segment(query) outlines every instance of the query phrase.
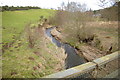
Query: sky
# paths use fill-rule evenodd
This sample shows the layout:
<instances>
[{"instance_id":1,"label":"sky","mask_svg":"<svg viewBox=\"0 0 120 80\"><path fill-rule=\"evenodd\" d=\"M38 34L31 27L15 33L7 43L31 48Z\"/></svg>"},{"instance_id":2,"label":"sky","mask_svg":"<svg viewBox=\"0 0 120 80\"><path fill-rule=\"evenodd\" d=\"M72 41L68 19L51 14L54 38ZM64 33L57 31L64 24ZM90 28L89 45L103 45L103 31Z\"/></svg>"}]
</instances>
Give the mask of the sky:
<instances>
[{"instance_id":1,"label":"sky","mask_svg":"<svg viewBox=\"0 0 120 80\"><path fill-rule=\"evenodd\" d=\"M68 2L68 0L0 0L0 6L8 5L9 6L37 6L43 8L50 8L48 9L52 8L56 9L61 6L61 4L63 1L66 5ZM88 4L86 5L93 10L97 10L102 8L98 6L98 0L69 0L69 2L73 2L71 1L82 3Z\"/></svg>"}]
</instances>

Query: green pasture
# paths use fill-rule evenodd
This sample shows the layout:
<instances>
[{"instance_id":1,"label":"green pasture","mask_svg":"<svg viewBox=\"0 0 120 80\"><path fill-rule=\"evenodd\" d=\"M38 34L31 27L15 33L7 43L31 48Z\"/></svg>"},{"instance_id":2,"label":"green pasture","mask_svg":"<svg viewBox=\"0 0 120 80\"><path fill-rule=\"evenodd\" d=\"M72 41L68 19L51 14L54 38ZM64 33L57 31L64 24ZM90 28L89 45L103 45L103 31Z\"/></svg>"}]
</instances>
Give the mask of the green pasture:
<instances>
[{"instance_id":1,"label":"green pasture","mask_svg":"<svg viewBox=\"0 0 120 80\"><path fill-rule=\"evenodd\" d=\"M54 11L53 10L45 9L34 9L36 10L32 9L34 10L28 10L14 11L8 11L2 12L2 29L3 27L2 32L3 33L2 40L5 44L6 43L12 42L13 40L19 37L19 36L22 32L23 31L25 26L29 23L35 23L39 21L40 17L40 16L44 16L45 18L49 18L48 17L53 15ZM13 38L14 35L14 39Z\"/></svg>"},{"instance_id":2,"label":"green pasture","mask_svg":"<svg viewBox=\"0 0 120 80\"><path fill-rule=\"evenodd\" d=\"M49 64L45 63L44 65L44 62L44 61L42 59L46 58L47 59L51 58L53 59L52 63L50 64L55 64L55 62L53 56L47 56L45 55L50 55L46 49L47 48L39 49L33 48L29 48L27 39L25 35L25 33L26 33L24 29L25 29L26 25L30 23L37 26L37 23L40 22L40 16L44 16L44 18L49 18L49 16L53 16L55 11L47 9L32 9L34 10L30 10L12 11L8 11L2 12L2 40L4 44L14 42L11 47L8 47L8 49L6 49L2 56L3 57L2 60L3 63L2 68L3 66L2 71L3 71L2 76L5 78L33 78L37 77L37 78L51 73L54 72L51 67L49 67ZM40 53L43 52L43 54L44 58L41 57L43 56L39 56L34 53L36 51ZM36 66L41 65L42 67L39 68ZM38 43L38 44L40 47L42 43ZM51 62L51 60L47 60L46 62ZM41 41L43 41L41 37L40 40ZM28 59L30 58L34 59L32 60ZM34 68L37 68L37 70L34 70ZM46 69L46 67L47 67L50 69ZM52 45L53 47L53 44Z\"/></svg>"}]
</instances>

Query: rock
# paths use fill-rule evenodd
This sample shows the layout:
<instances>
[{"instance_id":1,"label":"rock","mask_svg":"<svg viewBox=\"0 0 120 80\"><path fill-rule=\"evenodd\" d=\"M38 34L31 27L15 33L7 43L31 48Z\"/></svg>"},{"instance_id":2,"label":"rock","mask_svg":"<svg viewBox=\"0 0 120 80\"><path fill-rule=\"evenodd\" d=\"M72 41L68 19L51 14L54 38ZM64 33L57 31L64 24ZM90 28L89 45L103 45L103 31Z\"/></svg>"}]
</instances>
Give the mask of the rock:
<instances>
[{"instance_id":1,"label":"rock","mask_svg":"<svg viewBox=\"0 0 120 80\"><path fill-rule=\"evenodd\" d=\"M63 39L62 38L62 37L61 33L56 30L56 28L55 28L51 30L51 34L59 40Z\"/></svg>"}]
</instances>

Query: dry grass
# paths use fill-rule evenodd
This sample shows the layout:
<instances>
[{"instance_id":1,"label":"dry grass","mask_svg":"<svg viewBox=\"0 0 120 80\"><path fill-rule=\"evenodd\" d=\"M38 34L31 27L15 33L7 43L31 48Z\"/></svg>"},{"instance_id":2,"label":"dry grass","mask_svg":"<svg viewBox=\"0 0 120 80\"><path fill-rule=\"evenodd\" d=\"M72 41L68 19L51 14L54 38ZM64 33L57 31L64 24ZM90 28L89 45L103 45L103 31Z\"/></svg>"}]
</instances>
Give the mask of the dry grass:
<instances>
[{"instance_id":1,"label":"dry grass","mask_svg":"<svg viewBox=\"0 0 120 80\"><path fill-rule=\"evenodd\" d=\"M78 45L75 43L83 42L81 43L87 42L88 42L88 41L91 37L92 39L94 35L93 35L91 30L90 28L86 26L86 23L90 21L94 21L94 19L90 16L91 14L79 12L72 12L62 11L58 11L54 17L49 20L49 23L53 25L57 26L57 31L58 29L61 33L65 34L64 35L63 41L67 43L69 43L74 46Z\"/></svg>"},{"instance_id":2,"label":"dry grass","mask_svg":"<svg viewBox=\"0 0 120 80\"><path fill-rule=\"evenodd\" d=\"M100 41L101 43L99 47L100 48L102 49L100 50L106 51L104 50L109 50L109 49L112 45L112 52L119 50L118 49L118 22L117 21L113 21L105 22L102 21L98 22L90 22L86 24L90 26L88 27L90 27L95 30L92 32L95 34Z\"/></svg>"}]
</instances>

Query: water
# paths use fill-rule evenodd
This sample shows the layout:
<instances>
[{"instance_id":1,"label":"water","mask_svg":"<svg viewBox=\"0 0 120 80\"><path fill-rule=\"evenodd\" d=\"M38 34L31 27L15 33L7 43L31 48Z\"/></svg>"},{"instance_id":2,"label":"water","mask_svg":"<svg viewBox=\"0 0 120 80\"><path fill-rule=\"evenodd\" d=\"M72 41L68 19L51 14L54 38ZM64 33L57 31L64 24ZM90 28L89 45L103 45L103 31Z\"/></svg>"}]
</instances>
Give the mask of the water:
<instances>
[{"instance_id":1,"label":"water","mask_svg":"<svg viewBox=\"0 0 120 80\"><path fill-rule=\"evenodd\" d=\"M57 40L52 36L50 32L52 32L50 31L56 27L53 27L51 28L46 29L46 32L47 36L51 38L53 43L56 44L57 47L63 47L65 51L66 55L67 53L67 58L65 60L65 67L66 69L82 64L86 62L86 61L83 57L79 56L75 51L75 48L74 48L68 44L61 43L61 42Z\"/></svg>"}]
</instances>

